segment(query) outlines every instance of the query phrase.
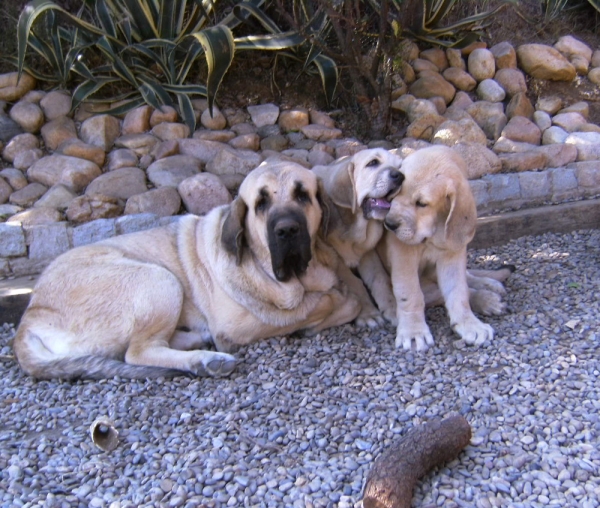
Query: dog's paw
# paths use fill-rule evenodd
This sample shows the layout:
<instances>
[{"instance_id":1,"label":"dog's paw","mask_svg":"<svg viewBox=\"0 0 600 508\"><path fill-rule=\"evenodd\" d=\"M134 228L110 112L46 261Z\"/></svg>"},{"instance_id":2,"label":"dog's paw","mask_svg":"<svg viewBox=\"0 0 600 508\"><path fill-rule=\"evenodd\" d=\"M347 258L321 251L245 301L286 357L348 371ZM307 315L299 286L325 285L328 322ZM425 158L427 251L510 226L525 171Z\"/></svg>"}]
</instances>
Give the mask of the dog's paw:
<instances>
[{"instance_id":1,"label":"dog's paw","mask_svg":"<svg viewBox=\"0 0 600 508\"><path fill-rule=\"evenodd\" d=\"M434 345L434 340L427 325L424 325L424 328L409 330L398 330L395 343L397 348L403 347L402 348L407 351L414 350L418 352L423 352L429 349L429 347Z\"/></svg>"},{"instance_id":2,"label":"dog's paw","mask_svg":"<svg viewBox=\"0 0 600 508\"><path fill-rule=\"evenodd\" d=\"M359 327L363 328L366 327L373 329L376 329L385 325L385 319L381 314L374 306L370 305L365 306L364 303L361 311L355 320L355 324Z\"/></svg>"},{"instance_id":3,"label":"dog's paw","mask_svg":"<svg viewBox=\"0 0 600 508\"><path fill-rule=\"evenodd\" d=\"M394 308L390 308L383 311L382 314L386 321L395 327L398 325L398 322L395 309Z\"/></svg>"},{"instance_id":4,"label":"dog's paw","mask_svg":"<svg viewBox=\"0 0 600 508\"><path fill-rule=\"evenodd\" d=\"M504 313L506 309L506 303L502 301L501 295L496 292L490 291L483 289L475 292L470 298L470 304L473 311L479 314L487 316L496 315L500 315Z\"/></svg>"},{"instance_id":5,"label":"dog's paw","mask_svg":"<svg viewBox=\"0 0 600 508\"><path fill-rule=\"evenodd\" d=\"M486 342L492 340L495 332L491 326L482 322L474 316L471 318L465 319L463 322L453 325L454 331L463 339L466 344L471 345L480 346Z\"/></svg>"},{"instance_id":6,"label":"dog's paw","mask_svg":"<svg viewBox=\"0 0 600 508\"><path fill-rule=\"evenodd\" d=\"M469 287L476 290L485 290L496 293L502 296L506 294L506 289L503 283L497 280L487 277L469 278Z\"/></svg>"},{"instance_id":7,"label":"dog's paw","mask_svg":"<svg viewBox=\"0 0 600 508\"><path fill-rule=\"evenodd\" d=\"M200 360L192 369L193 373L200 377L222 377L227 376L232 373L236 366L236 360L234 356L225 353L211 352L210 355L207 355Z\"/></svg>"}]
</instances>

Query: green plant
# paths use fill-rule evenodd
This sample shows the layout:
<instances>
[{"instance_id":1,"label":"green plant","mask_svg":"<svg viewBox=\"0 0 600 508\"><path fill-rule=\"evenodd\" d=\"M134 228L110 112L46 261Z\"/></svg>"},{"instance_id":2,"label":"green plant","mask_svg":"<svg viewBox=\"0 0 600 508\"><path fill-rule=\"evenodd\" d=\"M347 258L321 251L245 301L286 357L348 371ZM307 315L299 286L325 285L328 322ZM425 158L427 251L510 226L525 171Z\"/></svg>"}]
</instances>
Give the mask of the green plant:
<instances>
[{"instance_id":1,"label":"green plant","mask_svg":"<svg viewBox=\"0 0 600 508\"><path fill-rule=\"evenodd\" d=\"M299 58L300 48L306 41L295 32L281 30L261 9L266 0L237 0L227 17L215 11L219 0L93 0L74 16L50 0L33 0L23 9L18 24L18 53L16 62L19 72L26 71L40 79L65 88L73 77L79 82L73 94L73 108L77 107L82 101L91 99L102 100L101 91L108 86L121 92L103 100L120 103L111 113L120 113L144 103L158 108L162 105L175 105L192 131L196 128L191 99L194 95L207 97L211 113L217 91L236 53L245 50L286 50L293 58ZM331 99L336 80L335 67L326 57L307 54L307 64L315 64L321 73L327 97ZM253 18L269 33L234 38L233 29ZM27 47L31 49L45 60L50 72L45 74L26 64ZM206 67L206 84L193 84L191 73L203 60ZM38 30L37 18L44 21L45 30Z\"/></svg>"}]
</instances>

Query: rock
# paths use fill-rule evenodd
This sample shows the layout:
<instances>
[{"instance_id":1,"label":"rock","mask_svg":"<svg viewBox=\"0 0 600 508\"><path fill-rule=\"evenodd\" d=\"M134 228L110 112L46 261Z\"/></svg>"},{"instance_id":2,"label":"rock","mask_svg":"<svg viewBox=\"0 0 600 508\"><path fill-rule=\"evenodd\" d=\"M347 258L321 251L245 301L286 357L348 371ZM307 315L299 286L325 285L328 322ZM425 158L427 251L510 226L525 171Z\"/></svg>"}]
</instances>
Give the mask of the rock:
<instances>
[{"instance_id":1,"label":"rock","mask_svg":"<svg viewBox=\"0 0 600 508\"><path fill-rule=\"evenodd\" d=\"M513 116L508 122L502 131L501 136L505 137L514 141L528 143L536 145L540 145L542 133L539 128L530 120L522 116Z\"/></svg>"},{"instance_id":2,"label":"rock","mask_svg":"<svg viewBox=\"0 0 600 508\"><path fill-rule=\"evenodd\" d=\"M423 72L428 71L432 71L439 74L440 70L434 63L430 61L425 59L418 58L412 62L412 67L417 75L419 75Z\"/></svg>"},{"instance_id":3,"label":"rock","mask_svg":"<svg viewBox=\"0 0 600 508\"><path fill-rule=\"evenodd\" d=\"M208 108L204 110L201 116L200 120L202 125L206 128L212 130L220 130L224 129L227 125L227 121L225 117L216 105L213 104L212 113Z\"/></svg>"},{"instance_id":4,"label":"rock","mask_svg":"<svg viewBox=\"0 0 600 508\"><path fill-rule=\"evenodd\" d=\"M236 137L236 133L232 130L217 130L199 129L201 130L196 130L193 134L194 139L200 139L219 142L223 143L227 143ZM253 127L251 133L255 134Z\"/></svg>"},{"instance_id":5,"label":"rock","mask_svg":"<svg viewBox=\"0 0 600 508\"><path fill-rule=\"evenodd\" d=\"M32 149L24 151L18 153L15 157L13 163L14 167L20 170L26 170L32 165L43 157L44 153L41 149L37 148Z\"/></svg>"},{"instance_id":6,"label":"rock","mask_svg":"<svg viewBox=\"0 0 600 508\"><path fill-rule=\"evenodd\" d=\"M510 153L506 153L498 154L502 164L502 168L504 172L519 172L543 169L546 167L547 159L543 153L536 151L530 151L532 152Z\"/></svg>"},{"instance_id":7,"label":"rock","mask_svg":"<svg viewBox=\"0 0 600 508\"><path fill-rule=\"evenodd\" d=\"M101 174L100 168L93 162L73 157L61 155L51 155L42 158L30 167L27 171L27 175L30 181L41 183L49 187L59 183L63 184L75 192L80 192L93 180Z\"/></svg>"},{"instance_id":8,"label":"rock","mask_svg":"<svg viewBox=\"0 0 600 508\"><path fill-rule=\"evenodd\" d=\"M457 49L453 48L446 48L446 56L449 66L465 71L466 69L466 63L462 57L461 51Z\"/></svg>"},{"instance_id":9,"label":"rock","mask_svg":"<svg viewBox=\"0 0 600 508\"><path fill-rule=\"evenodd\" d=\"M506 115L504 114L502 104L498 103L493 103L485 101L477 101L466 109L467 113L470 115L483 131L488 139L494 140L498 139L502 130L508 121Z\"/></svg>"},{"instance_id":10,"label":"rock","mask_svg":"<svg viewBox=\"0 0 600 508\"><path fill-rule=\"evenodd\" d=\"M129 134L118 137L115 141L115 146L123 148L127 148L131 150L139 157L146 155L152 152L160 140L151 134Z\"/></svg>"},{"instance_id":11,"label":"rock","mask_svg":"<svg viewBox=\"0 0 600 508\"><path fill-rule=\"evenodd\" d=\"M187 155L174 155L156 161L149 166L147 170L148 179L153 183L156 188L166 186L176 187L184 180L189 177L197 174L202 171L202 162L195 157Z\"/></svg>"},{"instance_id":12,"label":"rock","mask_svg":"<svg viewBox=\"0 0 600 508\"><path fill-rule=\"evenodd\" d=\"M565 144L573 144L577 149L577 161L585 161L600 160L600 133L594 132L575 132L568 135L568 136L564 141Z\"/></svg>"},{"instance_id":13,"label":"rock","mask_svg":"<svg viewBox=\"0 0 600 508\"><path fill-rule=\"evenodd\" d=\"M66 210L72 200L78 196L75 193L65 186L61 184L56 184L49 189L33 206L36 207L42 207L53 208L57 210Z\"/></svg>"},{"instance_id":14,"label":"rock","mask_svg":"<svg viewBox=\"0 0 600 508\"><path fill-rule=\"evenodd\" d=\"M570 35L560 37L554 45L554 48L559 51L565 56L570 59L574 57L582 57L589 64L592 59L593 51L588 45L581 41Z\"/></svg>"},{"instance_id":15,"label":"rock","mask_svg":"<svg viewBox=\"0 0 600 508\"><path fill-rule=\"evenodd\" d=\"M129 111L125 116L121 131L122 135L139 134L146 132L150 129L150 119L153 109L147 105L143 105Z\"/></svg>"},{"instance_id":16,"label":"rock","mask_svg":"<svg viewBox=\"0 0 600 508\"><path fill-rule=\"evenodd\" d=\"M543 111L535 111L533 114L533 120L543 133L547 129L552 125L552 121L551 116L547 113Z\"/></svg>"},{"instance_id":17,"label":"rock","mask_svg":"<svg viewBox=\"0 0 600 508\"><path fill-rule=\"evenodd\" d=\"M322 125L314 124L309 124L301 129L302 134L307 138L315 141L322 142L331 140L341 138L342 132L340 129L327 127Z\"/></svg>"},{"instance_id":18,"label":"rock","mask_svg":"<svg viewBox=\"0 0 600 508\"><path fill-rule=\"evenodd\" d=\"M40 101L40 106L45 116L46 120L53 120L62 116L67 116L70 114L72 105L72 98L70 94L63 91L51 91L44 96Z\"/></svg>"},{"instance_id":19,"label":"rock","mask_svg":"<svg viewBox=\"0 0 600 508\"><path fill-rule=\"evenodd\" d=\"M160 123L165 122L177 122L178 118L177 110L170 106L164 105L159 109L153 111L150 117L150 128L152 128Z\"/></svg>"},{"instance_id":20,"label":"rock","mask_svg":"<svg viewBox=\"0 0 600 508\"><path fill-rule=\"evenodd\" d=\"M505 90L507 97L510 98L519 93L527 94L527 86L524 74L520 70L512 68L504 68L497 71L493 79Z\"/></svg>"},{"instance_id":21,"label":"rock","mask_svg":"<svg viewBox=\"0 0 600 508\"><path fill-rule=\"evenodd\" d=\"M309 125L309 115L308 110L302 108L293 108L295 109L285 110L280 113L278 120L278 124L282 131L283 132L292 132L300 131L302 127Z\"/></svg>"},{"instance_id":22,"label":"rock","mask_svg":"<svg viewBox=\"0 0 600 508\"><path fill-rule=\"evenodd\" d=\"M120 136L120 122L116 117L109 115L103 114L87 118L82 124L80 128L80 137L84 142L101 148L107 151L111 149L115 141Z\"/></svg>"},{"instance_id":23,"label":"rock","mask_svg":"<svg viewBox=\"0 0 600 508\"><path fill-rule=\"evenodd\" d=\"M440 48L429 48L431 49L426 49L420 52L420 58L427 60L435 64L438 69L442 71L449 67L448 59L444 50Z\"/></svg>"},{"instance_id":24,"label":"rock","mask_svg":"<svg viewBox=\"0 0 600 508\"><path fill-rule=\"evenodd\" d=\"M261 105L253 106L248 106L247 110L251 117L253 123L259 128L268 125L274 125L277 121L279 114L280 110L278 106L274 104L265 104Z\"/></svg>"},{"instance_id":25,"label":"rock","mask_svg":"<svg viewBox=\"0 0 600 508\"><path fill-rule=\"evenodd\" d=\"M535 106L536 110L543 111L551 115L557 114L556 113L563 108L563 102L561 98L557 96L553 96L549 97L540 97L537 101Z\"/></svg>"},{"instance_id":26,"label":"rock","mask_svg":"<svg viewBox=\"0 0 600 508\"><path fill-rule=\"evenodd\" d=\"M102 167L105 161L106 156L106 152L100 147L88 144L78 139L68 139L59 145L54 153L75 157L92 161L100 167Z\"/></svg>"},{"instance_id":27,"label":"rock","mask_svg":"<svg viewBox=\"0 0 600 508\"><path fill-rule=\"evenodd\" d=\"M522 116L532 120L535 110L533 106L525 93L518 93L513 96L509 102L506 107L506 115L509 119L515 116Z\"/></svg>"},{"instance_id":28,"label":"rock","mask_svg":"<svg viewBox=\"0 0 600 508\"><path fill-rule=\"evenodd\" d=\"M552 126L544 131L542 137L542 142L545 146L547 144L560 143L564 143L565 140L569 135L565 130L560 127L556 126Z\"/></svg>"},{"instance_id":29,"label":"rock","mask_svg":"<svg viewBox=\"0 0 600 508\"><path fill-rule=\"evenodd\" d=\"M261 145L261 141L259 135L255 133L250 133L248 134L243 134L238 136L228 141L229 145L236 149L243 149L247 150L258 151Z\"/></svg>"},{"instance_id":30,"label":"rock","mask_svg":"<svg viewBox=\"0 0 600 508\"><path fill-rule=\"evenodd\" d=\"M73 120L65 116L61 116L45 124L41 129L41 134L45 145L48 150L53 151L66 140L78 138L75 123Z\"/></svg>"},{"instance_id":31,"label":"rock","mask_svg":"<svg viewBox=\"0 0 600 508\"><path fill-rule=\"evenodd\" d=\"M4 178L0 176L0 204L3 204L7 202L13 192L13 188L12 187Z\"/></svg>"},{"instance_id":32,"label":"rock","mask_svg":"<svg viewBox=\"0 0 600 508\"><path fill-rule=\"evenodd\" d=\"M501 102L505 99L506 93L502 86L497 82L493 79L483 79L479 84L476 91L477 95L480 100L486 101L494 103Z\"/></svg>"},{"instance_id":33,"label":"rock","mask_svg":"<svg viewBox=\"0 0 600 508\"><path fill-rule=\"evenodd\" d=\"M316 110L309 110L310 123L319 125L324 126L330 128L335 128L335 121L327 114L323 112Z\"/></svg>"},{"instance_id":34,"label":"rock","mask_svg":"<svg viewBox=\"0 0 600 508\"><path fill-rule=\"evenodd\" d=\"M115 198L125 200L134 195L146 192L147 188L146 175L144 171L138 168L130 167L124 167L101 175L94 179L87 187L85 191L85 195L94 195L98 194Z\"/></svg>"},{"instance_id":35,"label":"rock","mask_svg":"<svg viewBox=\"0 0 600 508\"><path fill-rule=\"evenodd\" d=\"M567 113L574 112L579 113L586 121L589 117L589 104L584 101L580 101L562 109L558 111L559 114L563 113Z\"/></svg>"},{"instance_id":36,"label":"rock","mask_svg":"<svg viewBox=\"0 0 600 508\"><path fill-rule=\"evenodd\" d=\"M284 136L280 134L274 134L266 137L260 141L260 148L263 150L271 150L275 151L280 152L286 149L289 145L289 140Z\"/></svg>"},{"instance_id":37,"label":"rock","mask_svg":"<svg viewBox=\"0 0 600 508\"><path fill-rule=\"evenodd\" d=\"M20 223L25 226L36 226L50 224L62 221L63 219L62 213L53 208L43 207L39 207L35 208L31 208L18 213L10 217L10 222Z\"/></svg>"},{"instance_id":38,"label":"rock","mask_svg":"<svg viewBox=\"0 0 600 508\"><path fill-rule=\"evenodd\" d=\"M75 223L83 223L99 219L117 217L122 214L123 208L119 203L117 199L112 197L99 195L84 195L73 199L66 211L66 215L69 221Z\"/></svg>"},{"instance_id":39,"label":"rock","mask_svg":"<svg viewBox=\"0 0 600 508\"><path fill-rule=\"evenodd\" d=\"M541 44L525 44L517 47L517 54L519 65L526 73L535 78L557 81L572 81L576 75L576 71L573 65L557 50L549 46Z\"/></svg>"},{"instance_id":40,"label":"rock","mask_svg":"<svg viewBox=\"0 0 600 508\"><path fill-rule=\"evenodd\" d=\"M13 120L8 116L2 112L0 112L0 148L3 143L7 143L14 137L22 133L23 131L21 127Z\"/></svg>"},{"instance_id":41,"label":"rock","mask_svg":"<svg viewBox=\"0 0 600 508\"><path fill-rule=\"evenodd\" d=\"M47 187L39 183L35 182L27 185L21 189L12 193L8 201L12 204L23 207L30 207L47 191Z\"/></svg>"},{"instance_id":42,"label":"rock","mask_svg":"<svg viewBox=\"0 0 600 508\"><path fill-rule=\"evenodd\" d=\"M579 113L575 112L568 112L566 113L560 113L555 115L552 119L552 124L559 127L563 129L567 132L573 132L578 131L581 127L587 123L586 119Z\"/></svg>"},{"instance_id":43,"label":"rock","mask_svg":"<svg viewBox=\"0 0 600 508\"><path fill-rule=\"evenodd\" d=\"M15 102L22 98L25 94L34 89L36 82L34 78L25 72L23 72L19 79L18 72L10 72L12 73L0 74L0 100L8 102Z\"/></svg>"},{"instance_id":44,"label":"rock","mask_svg":"<svg viewBox=\"0 0 600 508\"><path fill-rule=\"evenodd\" d=\"M157 144L155 148L151 154L154 158L156 160L179 154L179 144L178 140L169 140Z\"/></svg>"},{"instance_id":45,"label":"rock","mask_svg":"<svg viewBox=\"0 0 600 508\"><path fill-rule=\"evenodd\" d=\"M37 138L30 134L27 133L23 134L18 134L12 138L12 139L5 148L0 139L0 149L4 148L4 152L2 154L5 160L12 162L15 166L15 160L19 160L21 164L26 163L31 159L31 154L25 155L32 150L27 148L28 145L37 145ZM33 139L34 143L27 143ZM0 125L2 117L0 113ZM4 167L3 166L0 162L0 167ZM13 120L7 119L11 122ZM22 133L22 130L18 131ZM1 131L1 124L0 129Z\"/></svg>"},{"instance_id":46,"label":"rock","mask_svg":"<svg viewBox=\"0 0 600 508\"><path fill-rule=\"evenodd\" d=\"M454 97L456 90L453 85L444 79L443 76L437 73L433 73L429 75L420 77L410 86L409 90L412 95L418 98L423 98L427 99L433 97L440 96L444 98L446 105L450 103Z\"/></svg>"},{"instance_id":47,"label":"rock","mask_svg":"<svg viewBox=\"0 0 600 508\"><path fill-rule=\"evenodd\" d=\"M425 115L417 118L409 124L406 130L406 136L417 139L421 139L429 141L432 139L437 129L446 119L436 113L436 114Z\"/></svg>"},{"instance_id":48,"label":"rock","mask_svg":"<svg viewBox=\"0 0 600 508\"><path fill-rule=\"evenodd\" d=\"M214 207L230 203L232 199L229 192L218 176L210 173L202 173L189 178L180 183L178 187L178 191L188 212L193 214L200 215L206 214Z\"/></svg>"},{"instance_id":49,"label":"rock","mask_svg":"<svg viewBox=\"0 0 600 508\"><path fill-rule=\"evenodd\" d=\"M577 160L578 151L575 145L569 144L550 144L537 147L536 150L544 154L547 160L547 167L554 167L556 168L565 166Z\"/></svg>"},{"instance_id":50,"label":"rock","mask_svg":"<svg viewBox=\"0 0 600 508\"><path fill-rule=\"evenodd\" d=\"M459 109L465 109L469 107L473 102L469 95L463 91L456 92L456 94L451 104L451 107Z\"/></svg>"},{"instance_id":51,"label":"rock","mask_svg":"<svg viewBox=\"0 0 600 508\"><path fill-rule=\"evenodd\" d=\"M124 213L129 214L151 213L161 217L176 215L179 211L181 207L181 198L176 188L168 186L155 189L139 194L131 196L127 201Z\"/></svg>"},{"instance_id":52,"label":"rock","mask_svg":"<svg viewBox=\"0 0 600 508\"><path fill-rule=\"evenodd\" d=\"M247 175L253 169L259 165L262 161L262 156L254 152L246 150L237 150L228 147L228 148L219 152L215 158L206 164L205 171L221 176L227 174L238 174Z\"/></svg>"},{"instance_id":53,"label":"rock","mask_svg":"<svg viewBox=\"0 0 600 508\"><path fill-rule=\"evenodd\" d=\"M36 104L25 101L18 101L10 110L10 118L16 122L25 132L36 133L38 132L44 123L44 114L41 108Z\"/></svg>"},{"instance_id":54,"label":"rock","mask_svg":"<svg viewBox=\"0 0 600 508\"><path fill-rule=\"evenodd\" d=\"M14 190L20 190L28 184L27 180L23 172L15 168L6 168L0 171L0 176L12 187L11 192Z\"/></svg>"},{"instance_id":55,"label":"rock","mask_svg":"<svg viewBox=\"0 0 600 508\"><path fill-rule=\"evenodd\" d=\"M138 158L134 151L126 148L119 149L113 150L108 154L107 163L107 167L108 171L112 171L124 167L133 167L137 166L138 162Z\"/></svg>"},{"instance_id":56,"label":"rock","mask_svg":"<svg viewBox=\"0 0 600 508\"><path fill-rule=\"evenodd\" d=\"M163 122L156 125L152 128L151 133L162 141L175 140L189 137L190 133L190 128L186 125L181 123Z\"/></svg>"},{"instance_id":57,"label":"rock","mask_svg":"<svg viewBox=\"0 0 600 508\"><path fill-rule=\"evenodd\" d=\"M600 67L597 67L589 71L587 76L590 82L600 86Z\"/></svg>"},{"instance_id":58,"label":"rock","mask_svg":"<svg viewBox=\"0 0 600 508\"><path fill-rule=\"evenodd\" d=\"M465 159L467 170L467 176L469 180L478 179L485 175L498 173L502 168L502 164L498 156L484 145L476 143L457 143L452 147Z\"/></svg>"},{"instance_id":59,"label":"rock","mask_svg":"<svg viewBox=\"0 0 600 508\"><path fill-rule=\"evenodd\" d=\"M467 61L467 68L469 73L475 80L479 82L484 80L493 78L496 70L495 63L495 59L493 54L490 50L483 48L479 48L472 51L469 55Z\"/></svg>"},{"instance_id":60,"label":"rock","mask_svg":"<svg viewBox=\"0 0 600 508\"><path fill-rule=\"evenodd\" d=\"M486 135L473 119L464 119L457 122L448 120L442 123L437 129L432 139L432 144L442 144L448 146L452 146L458 143L475 143L486 144Z\"/></svg>"},{"instance_id":61,"label":"rock","mask_svg":"<svg viewBox=\"0 0 600 508\"><path fill-rule=\"evenodd\" d=\"M205 164L214 159L222 151L229 149L228 145L223 143L199 139L193 139L188 138L179 140L179 150L182 155L186 155L194 157L204 164Z\"/></svg>"},{"instance_id":62,"label":"rock","mask_svg":"<svg viewBox=\"0 0 600 508\"><path fill-rule=\"evenodd\" d=\"M455 67L448 67L443 73L443 77L450 83L459 90L464 91L470 91L474 90L477 85L476 81L470 74L463 70Z\"/></svg>"},{"instance_id":63,"label":"rock","mask_svg":"<svg viewBox=\"0 0 600 508\"><path fill-rule=\"evenodd\" d=\"M496 69L517 69L517 59L516 52L514 48L510 42L506 41L493 45L490 49L495 59Z\"/></svg>"}]
</instances>

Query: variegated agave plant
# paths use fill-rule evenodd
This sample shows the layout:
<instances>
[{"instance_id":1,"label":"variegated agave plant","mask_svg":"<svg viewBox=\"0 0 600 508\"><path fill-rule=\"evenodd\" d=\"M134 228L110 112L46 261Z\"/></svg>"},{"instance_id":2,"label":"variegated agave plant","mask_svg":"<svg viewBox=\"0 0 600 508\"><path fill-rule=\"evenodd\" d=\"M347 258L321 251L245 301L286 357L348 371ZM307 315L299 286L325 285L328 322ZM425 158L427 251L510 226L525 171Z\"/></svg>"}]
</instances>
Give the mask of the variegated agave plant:
<instances>
[{"instance_id":1,"label":"variegated agave plant","mask_svg":"<svg viewBox=\"0 0 600 508\"><path fill-rule=\"evenodd\" d=\"M110 85L118 85L119 96L110 96L110 102L120 104L108 112L119 114L145 103L157 108L169 104L177 108L192 132L195 128L195 116L192 106L192 96L206 96L211 112L218 88L236 53L242 50L280 50L285 55L299 59L302 54L306 66L314 64L321 74L327 101L332 99L337 83L337 68L333 60L311 49L307 39L297 33L282 30L260 9L266 0L238 0L228 15L217 22L219 0L93 0L93 8L82 7L76 15L71 14L50 0L33 0L23 9L18 22L18 54L14 62L20 73L24 71L41 80L66 88L75 79L78 83L73 94L73 109L85 100L98 99L101 90ZM258 20L267 34L234 38L233 30L251 17ZM207 65L206 84L190 83L190 72L203 56ZM53 74L46 74L25 62L28 48L43 59Z\"/></svg>"}]
</instances>

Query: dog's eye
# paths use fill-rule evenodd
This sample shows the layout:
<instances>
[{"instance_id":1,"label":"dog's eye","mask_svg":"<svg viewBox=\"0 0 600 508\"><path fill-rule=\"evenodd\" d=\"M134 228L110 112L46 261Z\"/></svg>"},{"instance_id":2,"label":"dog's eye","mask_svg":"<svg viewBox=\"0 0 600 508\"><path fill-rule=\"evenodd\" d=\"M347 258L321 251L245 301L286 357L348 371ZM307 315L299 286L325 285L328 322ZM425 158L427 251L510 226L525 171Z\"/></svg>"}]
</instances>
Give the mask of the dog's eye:
<instances>
[{"instance_id":1,"label":"dog's eye","mask_svg":"<svg viewBox=\"0 0 600 508\"><path fill-rule=\"evenodd\" d=\"M301 204L306 204L311 202L311 199L309 193L304 190L297 190L295 194L295 200Z\"/></svg>"},{"instance_id":2,"label":"dog's eye","mask_svg":"<svg viewBox=\"0 0 600 508\"><path fill-rule=\"evenodd\" d=\"M261 193L255 203L255 210L257 213L266 211L269 205L269 196L265 193Z\"/></svg>"},{"instance_id":3,"label":"dog's eye","mask_svg":"<svg viewBox=\"0 0 600 508\"><path fill-rule=\"evenodd\" d=\"M365 165L368 167L375 167L380 165L380 161L378 159L374 159L370 161Z\"/></svg>"},{"instance_id":4,"label":"dog's eye","mask_svg":"<svg viewBox=\"0 0 600 508\"><path fill-rule=\"evenodd\" d=\"M429 206L424 202L422 200L418 200L416 203L416 206L421 208Z\"/></svg>"}]
</instances>

